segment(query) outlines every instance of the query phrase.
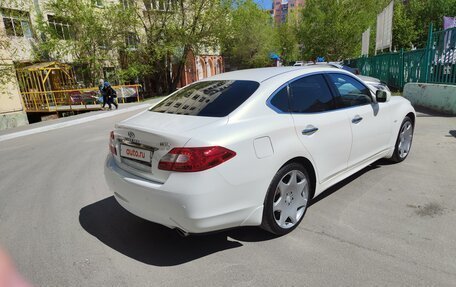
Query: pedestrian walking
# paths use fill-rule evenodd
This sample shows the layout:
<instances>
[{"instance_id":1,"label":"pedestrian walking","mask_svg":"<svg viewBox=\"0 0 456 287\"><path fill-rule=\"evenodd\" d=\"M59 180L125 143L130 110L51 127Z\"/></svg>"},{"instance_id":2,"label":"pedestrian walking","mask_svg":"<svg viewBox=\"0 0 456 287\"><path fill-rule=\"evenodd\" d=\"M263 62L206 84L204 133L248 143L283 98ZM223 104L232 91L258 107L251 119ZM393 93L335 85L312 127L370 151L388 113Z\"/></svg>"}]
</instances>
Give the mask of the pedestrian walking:
<instances>
[{"instance_id":1,"label":"pedestrian walking","mask_svg":"<svg viewBox=\"0 0 456 287\"><path fill-rule=\"evenodd\" d=\"M110 111L112 108L112 103L116 108L117 110L118 106L118 105L116 101L117 96L116 92L112 87L109 82L104 82L104 90L106 94L107 99L107 103Z\"/></svg>"},{"instance_id":2,"label":"pedestrian walking","mask_svg":"<svg viewBox=\"0 0 456 287\"><path fill-rule=\"evenodd\" d=\"M102 109L105 109L105 107L107 103L107 99L106 92L104 88L104 81L105 80L101 79L99 81L99 90L102 97L103 104L102 105Z\"/></svg>"}]
</instances>

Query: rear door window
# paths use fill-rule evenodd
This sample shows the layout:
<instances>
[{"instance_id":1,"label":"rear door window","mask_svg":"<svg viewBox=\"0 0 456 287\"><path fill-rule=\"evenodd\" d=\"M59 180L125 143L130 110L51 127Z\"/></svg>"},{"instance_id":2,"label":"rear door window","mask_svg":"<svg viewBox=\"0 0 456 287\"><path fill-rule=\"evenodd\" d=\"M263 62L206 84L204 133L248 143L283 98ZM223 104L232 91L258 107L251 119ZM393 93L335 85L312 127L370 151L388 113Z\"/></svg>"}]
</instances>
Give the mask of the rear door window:
<instances>
[{"instance_id":1,"label":"rear door window","mask_svg":"<svg viewBox=\"0 0 456 287\"><path fill-rule=\"evenodd\" d=\"M254 81L233 80L231 81L208 81L196 83L183 88L157 105L150 109L150 111L163 113L189 115L195 116L218 117L223 117L228 115L248 99L259 87L259 83Z\"/></svg>"}]
</instances>

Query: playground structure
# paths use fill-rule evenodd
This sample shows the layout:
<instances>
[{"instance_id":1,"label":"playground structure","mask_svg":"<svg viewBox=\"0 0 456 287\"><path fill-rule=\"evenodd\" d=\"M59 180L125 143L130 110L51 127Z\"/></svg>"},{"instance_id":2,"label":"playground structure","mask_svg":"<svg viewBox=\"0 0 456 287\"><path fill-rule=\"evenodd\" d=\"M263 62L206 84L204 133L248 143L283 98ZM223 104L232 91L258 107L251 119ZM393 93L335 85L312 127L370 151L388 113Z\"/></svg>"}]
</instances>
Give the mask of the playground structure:
<instances>
[{"instance_id":1,"label":"playground structure","mask_svg":"<svg viewBox=\"0 0 456 287\"><path fill-rule=\"evenodd\" d=\"M49 113L75 111L80 111L101 110L101 96L98 87L90 88L78 88L72 67L66 64L54 61L35 64L22 68L16 70L19 85L24 108L27 113ZM120 85L112 87L116 90L119 102L136 101L140 101L139 92L140 85Z\"/></svg>"}]
</instances>

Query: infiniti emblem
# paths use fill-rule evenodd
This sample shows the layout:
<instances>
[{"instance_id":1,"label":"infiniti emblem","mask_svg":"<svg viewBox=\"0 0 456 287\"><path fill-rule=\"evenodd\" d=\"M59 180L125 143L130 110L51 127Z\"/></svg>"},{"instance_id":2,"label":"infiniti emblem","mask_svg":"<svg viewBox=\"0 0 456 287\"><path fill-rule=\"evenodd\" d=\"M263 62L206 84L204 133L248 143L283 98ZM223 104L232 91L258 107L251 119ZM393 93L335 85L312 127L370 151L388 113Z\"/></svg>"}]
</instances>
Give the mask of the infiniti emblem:
<instances>
[{"instance_id":1,"label":"infiniti emblem","mask_svg":"<svg viewBox=\"0 0 456 287\"><path fill-rule=\"evenodd\" d=\"M133 138L134 140L135 136L134 132L130 131L129 130L128 135L132 140Z\"/></svg>"}]
</instances>

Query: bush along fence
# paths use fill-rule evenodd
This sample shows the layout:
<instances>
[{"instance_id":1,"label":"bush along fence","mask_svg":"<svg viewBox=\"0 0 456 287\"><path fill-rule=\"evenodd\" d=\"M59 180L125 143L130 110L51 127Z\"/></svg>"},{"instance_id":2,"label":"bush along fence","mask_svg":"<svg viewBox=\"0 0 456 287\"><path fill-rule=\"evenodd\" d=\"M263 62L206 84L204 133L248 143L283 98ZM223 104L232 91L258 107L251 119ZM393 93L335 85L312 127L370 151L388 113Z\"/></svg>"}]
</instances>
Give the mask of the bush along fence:
<instances>
[{"instance_id":1,"label":"bush along fence","mask_svg":"<svg viewBox=\"0 0 456 287\"><path fill-rule=\"evenodd\" d=\"M402 48L400 52L382 54L370 57L364 57L344 61L345 64L358 69L362 75L370 76L378 78L385 82L394 89L402 90L405 84L410 82L429 83L456 85L456 28L434 32L431 24L429 31L429 35L426 48L405 52Z\"/></svg>"}]
</instances>

